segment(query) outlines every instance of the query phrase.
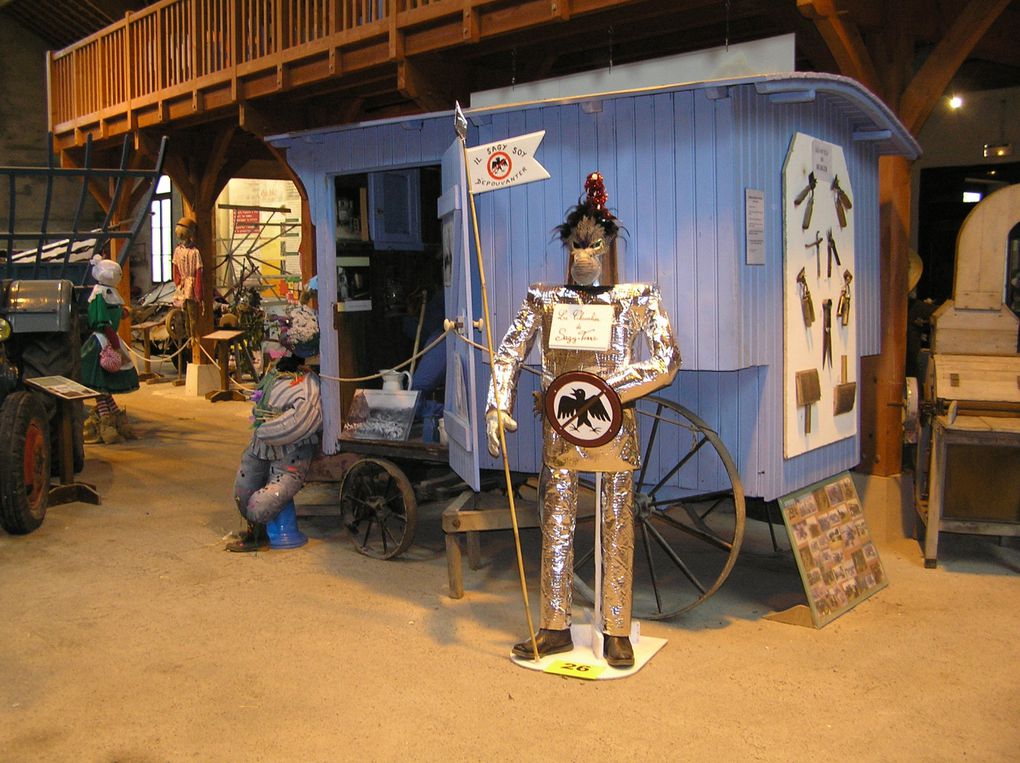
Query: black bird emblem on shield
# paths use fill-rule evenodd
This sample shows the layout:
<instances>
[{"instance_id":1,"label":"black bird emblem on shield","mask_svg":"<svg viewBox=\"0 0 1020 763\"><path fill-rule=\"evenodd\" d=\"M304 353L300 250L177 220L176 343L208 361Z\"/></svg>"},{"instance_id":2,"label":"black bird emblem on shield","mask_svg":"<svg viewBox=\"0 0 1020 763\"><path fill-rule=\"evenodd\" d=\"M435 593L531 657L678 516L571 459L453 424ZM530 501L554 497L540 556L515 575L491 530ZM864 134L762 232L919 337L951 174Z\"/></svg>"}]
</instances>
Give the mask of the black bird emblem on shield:
<instances>
[{"instance_id":1,"label":"black bird emblem on shield","mask_svg":"<svg viewBox=\"0 0 1020 763\"><path fill-rule=\"evenodd\" d=\"M586 399L586 393L584 389L575 387L571 391L572 397L565 395L559 399L556 415L558 420L566 419L577 416L572 426L575 430L579 430L581 426L585 426L597 433L602 429L593 425L589 417L605 422L610 422L610 417L601 399L597 398L590 401Z\"/></svg>"}]
</instances>

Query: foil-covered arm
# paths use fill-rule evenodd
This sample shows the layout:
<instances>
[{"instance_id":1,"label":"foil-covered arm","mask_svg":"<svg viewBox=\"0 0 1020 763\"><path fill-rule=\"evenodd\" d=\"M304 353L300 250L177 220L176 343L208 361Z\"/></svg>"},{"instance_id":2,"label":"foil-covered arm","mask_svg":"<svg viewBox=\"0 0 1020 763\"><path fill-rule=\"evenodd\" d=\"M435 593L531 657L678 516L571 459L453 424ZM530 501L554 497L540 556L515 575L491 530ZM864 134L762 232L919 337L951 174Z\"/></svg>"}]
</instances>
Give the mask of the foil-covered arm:
<instances>
[{"instance_id":1,"label":"foil-covered arm","mask_svg":"<svg viewBox=\"0 0 1020 763\"><path fill-rule=\"evenodd\" d=\"M512 412L515 401L517 384L521 367L531 348L538 330L541 324L542 308L539 288L533 285L529 289L524 301L509 327L499 347L495 352L487 400L486 413L496 410Z\"/></svg>"},{"instance_id":2,"label":"foil-covered arm","mask_svg":"<svg viewBox=\"0 0 1020 763\"><path fill-rule=\"evenodd\" d=\"M606 380L620 396L621 402L626 403L639 398L672 383L681 365L681 356L673 334L669 318L661 306L661 299L657 289L651 287L639 298L645 305L639 330L646 335L649 347L649 359L626 365L618 369Z\"/></svg>"}]
</instances>

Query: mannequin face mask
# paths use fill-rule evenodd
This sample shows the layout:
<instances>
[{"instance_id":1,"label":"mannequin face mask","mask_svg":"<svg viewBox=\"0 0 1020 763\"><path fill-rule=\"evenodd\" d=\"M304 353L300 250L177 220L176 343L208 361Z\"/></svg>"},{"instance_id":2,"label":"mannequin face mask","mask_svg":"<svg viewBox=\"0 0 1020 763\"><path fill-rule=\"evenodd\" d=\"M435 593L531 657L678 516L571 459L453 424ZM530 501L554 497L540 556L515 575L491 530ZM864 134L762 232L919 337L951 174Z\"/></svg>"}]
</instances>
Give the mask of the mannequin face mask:
<instances>
[{"instance_id":1,"label":"mannequin face mask","mask_svg":"<svg viewBox=\"0 0 1020 763\"><path fill-rule=\"evenodd\" d=\"M571 256L570 275L575 283L586 286L597 285L602 273L602 259L609 246L609 240L602 226L595 222L593 218L585 217L577 225L568 241Z\"/></svg>"}]
</instances>

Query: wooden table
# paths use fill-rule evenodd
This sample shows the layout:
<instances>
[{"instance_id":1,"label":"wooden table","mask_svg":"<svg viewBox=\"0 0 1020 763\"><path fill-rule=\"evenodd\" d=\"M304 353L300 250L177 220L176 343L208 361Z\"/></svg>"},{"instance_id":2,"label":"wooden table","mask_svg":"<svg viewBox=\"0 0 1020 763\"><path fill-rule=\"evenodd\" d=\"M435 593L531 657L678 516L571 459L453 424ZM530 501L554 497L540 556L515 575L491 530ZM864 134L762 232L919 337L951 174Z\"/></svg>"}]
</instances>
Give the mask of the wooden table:
<instances>
[{"instance_id":1,"label":"wooden table","mask_svg":"<svg viewBox=\"0 0 1020 763\"><path fill-rule=\"evenodd\" d=\"M162 320L152 320L136 324L131 325L132 331L138 330L142 333L144 352L144 368L143 372L139 374L139 380L144 381L159 376L159 374L153 373L151 367L151 332L154 327L164 324Z\"/></svg>"},{"instance_id":2,"label":"wooden table","mask_svg":"<svg viewBox=\"0 0 1020 763\"><path fill-rule=\"evenodd\" d=\"M220 373L220 389L211 391L206 394L206 398L212 402L227 400L243 401L247 398L241 391L230 389L229 368L229 357L231 345L246 333L242 330L235 330L221 329L205 335L201 338L215 343L215 352Z\"/></svg>"},{"instance_id":3,"label":"wooden table","mask_svg":"<svg viewBox=\"0 0 1020 763\"><path fill-rule=\"evenodd\" d=\"M925 523L924 563L927 568L936 567L939 536L942 531L972 534L1006 536L1020 536L1020 510L1012 517L1005 515L997 519L982 517L964 517L951 506L946 506L947 475L950 470L950 447L955 446L981 446L999 449L1020 449L1020 417L1006 417L971 415L937 416L933 422L932 448L929 477L929 498L926 507L917 506L920 519ZM1020 507L1020 481L1015 473L1009 475L989 474L986 469L984 475L977 474L978 482L984 482L984 490L995 490L997 502L1005 499L1006 506L1012 500ZM999 486L995 483L1001 477L1005 477L1005 482ZM999 493L1001 487L1006 493Z\"/></svg>"}]
</instances>

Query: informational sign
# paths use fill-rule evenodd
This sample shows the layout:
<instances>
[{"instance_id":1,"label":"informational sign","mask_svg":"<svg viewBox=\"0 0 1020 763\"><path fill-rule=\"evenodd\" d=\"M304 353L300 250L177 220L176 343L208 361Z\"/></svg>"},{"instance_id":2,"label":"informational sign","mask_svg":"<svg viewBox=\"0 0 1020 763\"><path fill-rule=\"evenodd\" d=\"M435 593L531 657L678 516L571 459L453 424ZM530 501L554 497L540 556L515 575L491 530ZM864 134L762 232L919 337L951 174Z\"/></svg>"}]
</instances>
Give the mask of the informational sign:
<instances>
[{"instance_id":1,"label":"informational sign","mask_svg":"<svg viewBox=\"0 0 1020 763\"><path fill-rule=\"evenodd\" d=\"M609 349L614 316L614 309L612 305L594 305L558 304L554 306L549 341L550 348L557 349L603 351Z\"/></svg>"},{"instance_id":2,"label":"informational sign","mask_svg":"<svg viewBox=\"0 0 1020 763\"><path fill-rule=\"evenodd\" d=\"M45 377L24 378L26 384L65 400L79 400L99 397L103 394L65 377L61 376L49 376Z\"/></svg>"},{"instance_id":3,"label":"informational sign","mask_svg":"<svg viewBox=\"0 0 1020 763\"><path fill-rule=\"evenodd\" d=\"M234 236L241 236L258 234L260 229L260 211L256 209L234 209Z\"/></svg>"},{"instance_id":4,"label":"informational sign","mask_svg":"<svg viewBox=\"0 0 1020 763\"><path fill-rule=\"evenodd\" d=\"M866 522L861 503L849 473L845 472L780 498L779 503L806 594L814 627L821 627L888 585L883 567Z\"/></svg>"},{"instance_id":5,"label":"informational sign","mask_svg":"<svg viewBox=\"0 0 1020 763\"><path fill-rule=\"evenodd\" d=\"M571 444L584 447L596 447L606 444L614 438L622 426L622 406L618 395L602 378L586 372L574 371L562 374L551 382L545 393L545 413L553 429Z\"/></svg>"},{"instance_id":6,"label":"informational sign","mask_svg":"<svg viewBox=\"0 0 1020 763\"><path fill-rule=\"evenodd\" d=\"M765 199L763 190L747 188L745 192L745 233L746 265L765 265Z\"/></svg>"},{"instance_id":7,"label":"informational sign","mask_svg":"<svg viewBox=\"0 0 1020 763\"><path fill-rule=\"evenodd\" d=\"M545 130L528 134L467 149L467 168L469 179L469 191L474 194L546 179L550 177L549 172L535 159L535 154L545 134Z\"/></svg>"}]
</instances>

